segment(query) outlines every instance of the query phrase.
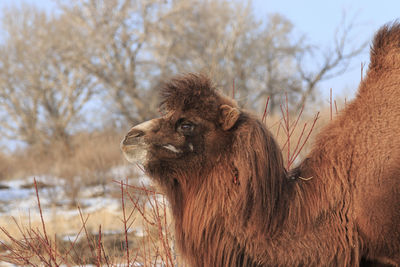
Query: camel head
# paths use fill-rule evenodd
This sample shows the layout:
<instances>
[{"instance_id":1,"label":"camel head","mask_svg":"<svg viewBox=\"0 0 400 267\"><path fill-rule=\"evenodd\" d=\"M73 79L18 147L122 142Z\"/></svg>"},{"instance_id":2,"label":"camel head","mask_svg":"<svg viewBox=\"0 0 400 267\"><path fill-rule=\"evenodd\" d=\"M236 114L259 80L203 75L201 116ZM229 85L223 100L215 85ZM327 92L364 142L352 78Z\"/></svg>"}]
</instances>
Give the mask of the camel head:
<instances>
[{"instance_id":1,"label":"camel head","mask_svg":"<svg viewBox=\"0 0 400 267\"><path fill-rule=\"evenodd\" d=\"M202 168L205 164L217 160L226 150L228 143L231 142L230 133L239 121L241 112L234 101L223 96L216 91L208 78L201 75L188 74L173 79L164 85L161 92L162 99L161 110L165 115L142 123L132 128L125 136L121 143L121 148L126 159L132 163L140 163L151 174L158 170L179 172Z\"/></svg>"}]
</instances>

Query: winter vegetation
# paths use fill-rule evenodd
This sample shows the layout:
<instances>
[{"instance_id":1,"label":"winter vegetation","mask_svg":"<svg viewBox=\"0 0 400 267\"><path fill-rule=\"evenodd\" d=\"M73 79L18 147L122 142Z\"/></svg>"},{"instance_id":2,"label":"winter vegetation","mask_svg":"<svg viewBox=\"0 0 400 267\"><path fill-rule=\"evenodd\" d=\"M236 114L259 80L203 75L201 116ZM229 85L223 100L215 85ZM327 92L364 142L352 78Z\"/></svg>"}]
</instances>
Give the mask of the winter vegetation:
<instances>
[{"instance_id":1,"label":"winter vegetation","mask_svg":"<svg viewBox=\"0 0 400 267\"><path fill-rule=\"evenodd\" d=\"M119 146L121 139L130 127L149 119L160 116L160 89L165 81L175 74L190 72L201 72L211 77L220 91L234 98L240 106L253 111L275 136L283 154L285 168L289 170L297 166L310 149L313 138L320 128L335 117L346 104L320 98L319 82L336 77L345 72L352 59L366 48L367 42L354 44L355 21L345 17L326 47L316 47L310 38L301 35L289 19L277 14L271 14L262 19L255 17L251 2L219 0L213 1L114 0L108 1L75 0L57 2L56 12L50 14L34 6L1 9L0 67L0 266L8 262L14 265L43 266L151 266L188 266L178 249L169 203L163 191L145 177L142 166L130 165L122 156Z\"/></svg>"}]
</instances>

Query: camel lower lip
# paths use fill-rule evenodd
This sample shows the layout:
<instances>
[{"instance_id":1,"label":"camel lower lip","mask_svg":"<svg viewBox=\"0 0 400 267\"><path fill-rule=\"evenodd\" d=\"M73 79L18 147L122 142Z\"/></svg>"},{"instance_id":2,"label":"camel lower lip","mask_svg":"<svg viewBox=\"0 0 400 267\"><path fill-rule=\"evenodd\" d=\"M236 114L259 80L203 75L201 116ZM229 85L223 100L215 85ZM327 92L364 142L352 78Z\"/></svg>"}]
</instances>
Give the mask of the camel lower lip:
<instances>
[{"instance_id":1,"label":"camel lower lip","mask_svg":"<svg viewBox=\"0 0 400 267\"><path fill-rule=\"evenodd\" d=\"M132 163L136 164L134 163L144 164L147 160L147 150L142 148L142 147L135 145L131 145L127 146L122 146L121 148L124 156L128 162Z\"/></svg>"},{"instance_id":2,"label":"camel lower lip","mask_svg":"<svg viewBox=\"0 0 400 267\"><path fill-rule=\"evenodd\" d=\"M126 150L133 150L139 147L137 146L139 145L123 145L122 144L121 149L125 151Z\"/></svg>"}]
</instances>

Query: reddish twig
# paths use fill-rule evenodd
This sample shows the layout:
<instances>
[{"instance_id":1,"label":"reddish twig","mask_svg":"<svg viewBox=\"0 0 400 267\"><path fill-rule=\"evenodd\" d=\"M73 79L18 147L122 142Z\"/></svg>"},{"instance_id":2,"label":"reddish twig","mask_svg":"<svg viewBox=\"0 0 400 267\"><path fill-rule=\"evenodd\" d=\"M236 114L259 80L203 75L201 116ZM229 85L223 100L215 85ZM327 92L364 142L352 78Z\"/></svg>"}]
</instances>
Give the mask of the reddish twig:
<instances>
[{"instance_id":1,"label":"reddish twig","mask_svg":"<svg viewBox=\"0 0 400 267\"><path fill-rule=\"evenodd\" d=\"M125 207L124 194L124 186L121 180L121 196L122 210L123 216L124 232L125 236L126 252L127 265L130 266L129 249L128 238L128 234L127 223Z\"/></svg>"},{"instance_id":2,"label":"reddish twig","mask_svg":"<svg viewBox=\"0 0 400 267\"><path fill-rule=\"evenodd\" d=\"M172 257L171 252L171 248L169 242L168 226L167 219L167 215L166 206L167 206L165 202L165 196L163 196L163 200L162 202L163 206L164 218L164 226L165 232L166 248L168 252L169 257L171 262L171 266L174 266Z\"/></svg>"},{"instance_id":3,"label":"reddish twig","mask_svg":"<svg viewBox=\"0 0 400 267\"><path fill-rule=\"evenodd\" d=\"M265 125L266 121L267 115L268 106L270 98L268 95L266 102L262 118L262 121Z\"/></svg>"},{"instance_id":4,"label":"reddish twig","mask_svg":"<svg viewBox=\"0 0 400 267\"><path fill-rule=\"evenodd\" d=\"M93 241L90 240L90 236L89 235L86 227L86 223L89 217L89 214L86 218L86 220L83 219L83 215L81 210L79 205L78 208L78 212L79 210L80 217L82 224L83 229L84 229L87 240L87 242L89 246L92 257L93 258L95 258L94 250L95 246L93 245Z\"/></svg>"},{"instance_id":5,"label":"reddish twig","mask_svg":"<svg viewBox=\"0 0 400 267\"><path fill-rule=\"evenodd\" d=\"M288 163L288 164L287 168L290 169L290 167L294 161L294 156L295 156L302 138L307 125L307 123L304 123L304 126L300 135L297 142L295 149L294 149L290 159Z\"/></svg>"},{"instance_id":6,"label":"reddish twig","mask_svg":"<svg viewBox=\"0 0 400 267\"><path fill-rule=\"evenodd\" d=\"M144 174L145 172L145 171L142 165L138 163L136 165Z\"/></svg>"},{"instance_id":7,"label":"reddish twig","mask_svg":"<svg viewBox=\"0 0 400 267\"><path fill-rule=\"evenodd\" d=\"M169 246L167 244L165 235L163 235L163 228L165 229L166 225L163 227L162 223L161 219L160 210L158 204L157 196L154 194L153 196L155 204L155 207L154 212L156 213L156 217L159 234L159 240L161 240L164 251L166 253L166 257L165 261L167 265L168 266L169 266L168 261L173 267L173 261ZM166 214L163 215L166 216Z\"/></svg>"},{"instance_id":8,"label":"reddish twig","mask_svg":"<svg viewBox=\"0 0 400 267\"><path fill-rule=\"evenodd\" d=\"M279 135L280 130L282 123L280 119L278 125L277 129L276 136L280 136Z\"/></svg>"},{"instance_id":9,"label":"reddish twig","mask_svg":"<svg viewBox=\"0 0 400 267\"><path fill-rule=\"evenodd\" d=\"M286 117L287 115L286 124L286 132L288 133L287 140L288 145L287 146L287 151L288 149L287 155L287 159L289 163L290 151L290 137L289 132L290 128L289 123L289 119L288 102L288 98L287 93L285 93L286 103Z\"/></svg>"},{"instance_id":10,"label":"reddish twig","mask_svg":"<svg viewBox=\"0 0 400 267\"><path fill-rule=\"evenodd\" d=\"M283 150L287 144L287 140L292 138L292 136L296 128L304 109L304 104L301 108L299 113L297 117L295 122L291 125L290 126L291 130L289 135L286 141L282 147Z\"/></svg>"},{"instance_id":11,"label":"reddish twig","mask_svg":"<svg viewBox=\"0 0 400 267\"><path fill-rule=\"evenodd\" d=\"M313 123L308 133L308 134L305 139L301 146L297 152L292 158L292 162L294 162L302 150L304 146L307 142L313 130L317 120L319 119L319 111L316 116L314 118Z\"/></svg>"},{"instance_id":12,"label":"reddish twig","mask_svg":"<svg viewBox=\"0 0 400 267\"><path fill-rule=\"evenodd\" d=\"M42 243L50 258L49 260L49 264L51 267L51 264L52 260L57 267L58 265L56 261L56 256L57 252L52 250L46 230L45 223L43 216L38 189L36 179L34 176L34 184L37 200L38 207L40 215L41 220L44 239L37 237L40 237L40 235L38 232L36 238Z\"/></svg>"},{"instance_id":13,"label":"reddish twig","mask_svg":"<svg viewBox=\"0 0 400 267\"><path fill-rule=\"evenodd\" d=\"M280 107L284 124L284 128L283 128L285 131L286 137L287 151L287 168L289 163L291 151L290 144L290 121L290 117L288 107L288 97L286 92L285 95L285 106L283 107L281 103L280 106ZM284 148L283 146L282 150Z\"/></svg>"},{"instance_id":14,"label":"reddish twig","mask_svg":"<svg viewBox=\"0 0 400 267\"><path fill-rule=\"evenodd\" d=\"M40 214L40 215L42 226L43 231L45 239L47 244L49 244L49 242L47 236L46 229L43 217L42 210L40 202L40 200L37 185L36 179L34 177L34 184L37 200L39 210Z\"/></svg>"},{"instance_id":15,"label":"reddish twig","mask_svg":"<svg viewBox=\"0 0 400 267\"><path fill-rule=\"evenodd\" d=\"M299 113L297 117L295 122L291 125L292 130L290 134L291 137L294 131L297 127L297 125L299 121L301 116L302 116L304 109L304 105L302 105Z\"/></svg>"},{"instance_id":16,"label":"reddish twig","mask_svg":"<svg viewBox=\"0 0 400 267\"><path fill-rule=\"evenodd\" d=\"M107 263L105 264L109 267L110 265L108 261L108 257L106 255L104 248L103 243L101 243L101 249L103 253L105 262Z\"/></svg>"},{"instance_id":17,"label":"reddish twig","mask_svg":"<svg viewBox=\"0 0 400 267\"><path fill-rule=\"evenodd\" d=\"M98 243L97 246L97 263L98 265L96 266L102 266L101 255L102 255L101 252L101 236L102 238L101 229L101 225L99 225ZM128 265L129 267L129 264Z\"/></svg>"},{"instance_id":18,"label":"reddish twig","mask_svg":"<svg viewBox=\"0 0 400 267\"><path fill-rule=\"evenodd\" d=\"M136 190L144 193L144 194L148 193L152 193L152 194L154 193L158 195L164 195L163 193L155 191L156 190L153 190L146 188L143 186L142 187L128 184L126 184L120 181L114 180L112 181L119 184L121 184L121 182L124 186L135 189Z\"/></svg>"},{"instance_id":19,"label":"reddish twig","mask_svg":"<svg viewBox=\"0 0 400 267\"><path fill-rule=\"evenodd\" d=\"M156 224L152 222L148 219L148 218L145 213L140 207L138 203L139 203L139 199L137 197L135 201L134 198L128 191L127 194L135 208L141 215L143 219L144 219L146 223L152 225L150 226L154 226Z\"/></svg>"}]
</instances>

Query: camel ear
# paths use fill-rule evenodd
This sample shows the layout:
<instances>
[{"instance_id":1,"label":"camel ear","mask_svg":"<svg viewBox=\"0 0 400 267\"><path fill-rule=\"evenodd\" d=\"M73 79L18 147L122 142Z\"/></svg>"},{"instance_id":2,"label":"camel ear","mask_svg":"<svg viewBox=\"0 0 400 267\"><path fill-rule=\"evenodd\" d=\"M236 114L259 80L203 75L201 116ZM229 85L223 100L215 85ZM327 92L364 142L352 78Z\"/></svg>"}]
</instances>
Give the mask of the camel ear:
<instances>
[{"instance_id":1,"label":"camel ear","mask_svg":"<svg viewBox=\"0 0 400 267\"><path fill-rule=\"evenodd\" d=\"M219 121L221 125L223 130L226 131L230 129L234 126L240 115L240 111L238 109L225 104L220 106L220 116Z\"/></svg>"}]
</instances>

